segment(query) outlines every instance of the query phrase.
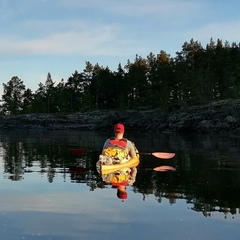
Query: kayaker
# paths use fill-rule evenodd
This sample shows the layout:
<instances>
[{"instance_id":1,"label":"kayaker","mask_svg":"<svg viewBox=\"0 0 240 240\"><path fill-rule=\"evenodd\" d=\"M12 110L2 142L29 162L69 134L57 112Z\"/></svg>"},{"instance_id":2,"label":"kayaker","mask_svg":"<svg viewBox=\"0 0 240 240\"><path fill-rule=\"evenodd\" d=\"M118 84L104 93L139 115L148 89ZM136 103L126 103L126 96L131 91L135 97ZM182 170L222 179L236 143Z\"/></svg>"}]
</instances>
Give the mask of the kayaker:
<instances>
[{"instance_id":1,"label":"kayaker","mask_svg":"<svg viewBox=\"0 0 240 240\"><path fill-rule=\"evenodd\" d=\"M124 125L120 123L119 123L114 126L114 130L115 136L106 140L103 146L102 155L112 157L114 162L112 163L119 163L128 161L131 158L135 158L137 157L136 150L134 143L124 137L125 129ZM105 163L109 164L109 161Z\"/></svg>"}]
</instances>

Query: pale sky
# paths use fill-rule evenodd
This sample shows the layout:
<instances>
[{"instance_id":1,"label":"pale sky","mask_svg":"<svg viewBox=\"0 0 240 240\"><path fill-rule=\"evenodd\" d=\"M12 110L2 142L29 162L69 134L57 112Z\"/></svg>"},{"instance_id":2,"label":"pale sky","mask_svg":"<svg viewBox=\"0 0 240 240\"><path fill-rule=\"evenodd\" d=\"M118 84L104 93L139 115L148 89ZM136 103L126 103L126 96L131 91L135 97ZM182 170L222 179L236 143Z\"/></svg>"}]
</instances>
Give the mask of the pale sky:
<instances>
[{"instance_id":1,"label":"pale sky","mask_svg":"<svg viewBox=\"0 0 240 240\"><path fill-rule=\"evenodd\" d=\"M240 0L234 0L147 0L57 0L0 0L0 94L2 94L3 84L8 82L14 76L18 76L28 88L35 92L40 82L45 82L48 72L52 74L52 79L58 83L62 78L66 81L75 71L82 72L86 65L85 61L90 61L94 66L97 62L100 66L109 67L111 71L115 71L120 62L124 68L128 59L133 62L136 54L144 58L151 52L156 56L162 49L175 58L177 51L181 51L184 42L193 39L201 43L204 48L211 38L216 42L218 38L229 43L240 43Z\"/></svg>"}]
</instances>

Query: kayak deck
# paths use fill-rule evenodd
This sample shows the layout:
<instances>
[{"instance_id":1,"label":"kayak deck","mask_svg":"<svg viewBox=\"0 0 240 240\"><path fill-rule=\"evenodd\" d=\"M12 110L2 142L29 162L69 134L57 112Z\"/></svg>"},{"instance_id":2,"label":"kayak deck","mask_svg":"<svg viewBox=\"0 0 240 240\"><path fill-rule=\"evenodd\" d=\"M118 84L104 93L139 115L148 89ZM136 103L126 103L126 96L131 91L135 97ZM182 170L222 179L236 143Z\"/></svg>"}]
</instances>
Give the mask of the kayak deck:
<instances>
[{"instance_id":1,"label":"kayak deck","mask_svg":"<svg viewBox=\"0 0 240 240\"><path fill-rule=\"evenodd\" d=\"M137 157L133 158L132 157L129 161L121 163L113 164L101 164L100 162L100 170L101 174L107 174L112 172L117 171L123 168L130 168L134 167L138 165L140 161L139 158L139 154L137 150L136 149Z\"/></svg>"},{"instance_id":2,"label":"kayak deck","mask_svg":"<svg viewBox=\"0 0 240 240\"><path fill-rule=\"evenodd\" d=\"M131 168L137 166L139 163L139 158L133 158L131 159L127 162L122 163L118 164L101 164L100 168L101 174L107 174L112 172L117 171L123 168Z\"/></svg>"}]
</instances>

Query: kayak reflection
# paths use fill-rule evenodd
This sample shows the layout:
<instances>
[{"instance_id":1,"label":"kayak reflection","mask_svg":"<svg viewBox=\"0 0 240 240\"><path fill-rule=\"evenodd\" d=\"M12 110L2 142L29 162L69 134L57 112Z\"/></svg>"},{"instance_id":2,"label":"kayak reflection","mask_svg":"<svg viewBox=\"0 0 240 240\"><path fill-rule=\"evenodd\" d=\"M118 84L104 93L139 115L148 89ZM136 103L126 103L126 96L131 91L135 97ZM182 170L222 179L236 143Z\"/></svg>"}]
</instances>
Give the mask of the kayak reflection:
<instances>
[{"instance_id":1,"label":"kayak reflection","mask_svg":"<svg viewBox=\"0 0 240 240\"><path fill-rule=\"evenodd\" d=\"M119 170L105 174L101 174L102 180L107 184L112 185L112 187L117 189L117 197L123 201L127 199L128 197L127 190L127 186L131 186L136 180L137 170L137 166L129 168L123 168Z\"/></svg>"}]
</instances>

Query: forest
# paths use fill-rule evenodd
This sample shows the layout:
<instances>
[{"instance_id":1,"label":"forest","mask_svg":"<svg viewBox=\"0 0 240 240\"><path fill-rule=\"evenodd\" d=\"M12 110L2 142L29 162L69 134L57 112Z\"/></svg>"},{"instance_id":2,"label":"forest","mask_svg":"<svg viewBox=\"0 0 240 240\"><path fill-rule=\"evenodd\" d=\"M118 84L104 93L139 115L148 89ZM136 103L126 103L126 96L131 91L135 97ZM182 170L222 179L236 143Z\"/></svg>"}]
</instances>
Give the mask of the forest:
<instances>
[{"instance_id":1,"label":"forest","mask_svg":"<svg viewBox=\"0 0 240 240\"><path fill-rule=\"evenodd\" d=\"M193 106L207 104L215 101L229 99L238 99L240 95L240 44L235 42L231 43L227 42L223 42L219 38L216 42L211 38L207 45L203 47L200 42L192 39L188 42L184 42L181 51L176 52L176 56L172 57L162 49L158 54L151 53L145 58L137 55L132 63L129 59L123 68L120 63L116 71L112 71L107 67L100 66L98 63L94 65L86 61L85 69L81 72L76 71L66 80L63 79L57 84L52 80L51 73L47 74L45 84L39 82L38 89L34 92L25 86L23 81L17 76L13 76L7 83L3 83L3 91L1 109L1 114L7 114L14 115L32 113L55 113L60 112L64 113L111 109L120 109L124 110L133 109L151 109L158 108L164 111L170 112L185 106Z\"/></svg>"}]
</instances>

